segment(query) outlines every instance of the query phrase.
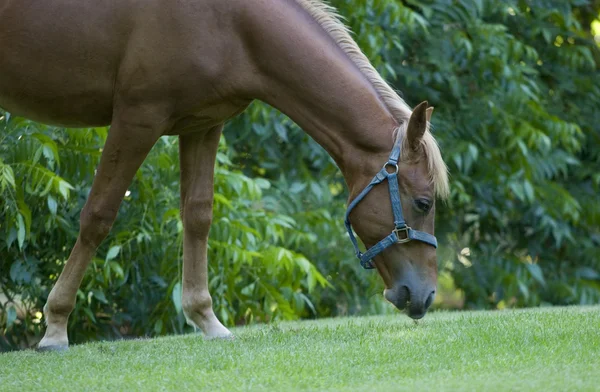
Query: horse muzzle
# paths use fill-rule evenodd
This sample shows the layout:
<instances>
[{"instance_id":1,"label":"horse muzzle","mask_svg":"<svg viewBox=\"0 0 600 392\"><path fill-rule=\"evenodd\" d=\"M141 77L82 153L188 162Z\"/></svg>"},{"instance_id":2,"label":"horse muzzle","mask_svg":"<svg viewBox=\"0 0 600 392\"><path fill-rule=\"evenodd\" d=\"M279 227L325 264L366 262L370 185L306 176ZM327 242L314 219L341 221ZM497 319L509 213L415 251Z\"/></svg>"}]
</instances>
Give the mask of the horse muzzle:
<instances>
[{"instance_id":1,"label":"horse muzzle","mask_svg":"<svg viewBox=\"0 0 600 392\"><path fill-rule=\"evenodd\" d=\"M384 292L384 297L397 308L402 311L406 310L407 315L413 319L420 319L424 317L428 309L431 305L435 297L435 287L431 287L428 285L423 285L423 287L418 287L415 285L411 285L410 282L404 282L391 289L386 289Z\"/></svg>"}]
</instances>

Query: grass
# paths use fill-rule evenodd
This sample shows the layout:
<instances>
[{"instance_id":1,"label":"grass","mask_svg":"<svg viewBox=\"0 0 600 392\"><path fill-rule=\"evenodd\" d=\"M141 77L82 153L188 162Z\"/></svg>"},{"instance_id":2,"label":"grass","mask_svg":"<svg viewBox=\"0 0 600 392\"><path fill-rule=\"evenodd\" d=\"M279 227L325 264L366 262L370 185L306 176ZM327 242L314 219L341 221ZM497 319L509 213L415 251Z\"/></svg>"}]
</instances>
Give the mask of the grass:
<instances>
[{"instance_id":1,"label":"grass","mask_svg":"<svg viewBox=\"0 0 600 392\"><path fill-rule=\"evenodd\" d=\"M404 316L334 319L242 328L235 330L236 339L232 341L206 341L197 335L175 336L157 339L93 343L75 346L65 353L38 353L31 351L0 354L0 391L42 390L81 391L85 390L204 391L291 391L295 390L326 391L468 390L591 391L600 389L600 307L571 307L489 312L433 313L417 324Z\"/></svg>"}]
</instances>

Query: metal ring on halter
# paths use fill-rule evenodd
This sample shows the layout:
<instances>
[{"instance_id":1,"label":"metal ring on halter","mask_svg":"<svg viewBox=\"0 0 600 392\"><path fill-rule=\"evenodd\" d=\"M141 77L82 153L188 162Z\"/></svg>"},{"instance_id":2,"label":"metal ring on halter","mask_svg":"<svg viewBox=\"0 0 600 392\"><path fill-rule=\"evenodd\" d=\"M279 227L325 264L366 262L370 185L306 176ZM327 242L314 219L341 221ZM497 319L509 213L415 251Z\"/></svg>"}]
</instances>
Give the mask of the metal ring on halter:
<instances>
[{"instance_id":1,"label":"metal ring on halter","mask_svg":"<svg viewBox=\"0 0 600 392\"><path fill-rule=\"evenodd\" d=\"M383 167L388 174L397 174L399 170L399 167L397 163L387 162ZM394 171L390 172L389 170L388 172L388 168L393 168Z\"/></svg>"}]
</instances>

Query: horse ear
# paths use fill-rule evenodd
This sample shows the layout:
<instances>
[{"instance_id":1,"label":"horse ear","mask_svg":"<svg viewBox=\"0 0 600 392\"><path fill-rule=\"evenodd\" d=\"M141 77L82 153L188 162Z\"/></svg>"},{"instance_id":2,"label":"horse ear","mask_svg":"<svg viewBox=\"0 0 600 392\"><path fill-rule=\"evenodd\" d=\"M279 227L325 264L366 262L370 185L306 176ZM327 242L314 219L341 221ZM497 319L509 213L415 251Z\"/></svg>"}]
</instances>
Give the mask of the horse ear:
<instances>
[{"instance_id":1,"label":"horse ear","mask_svg":"<svg viewBox=\"0 0 600 392\"><path fill-rule=\"evenodd\" d=\"M409 145L412 151L417 151L420 145L421 140L426 130L427 126L428 118L430 117L431 113L428 108L428 102L424 101L415 107L409 121L407 129L407 136Z\"/></svg>"},{"instance_id":2,"label":"horse ear","mask_svg":"<svg viewBox=\"0 0 600 392\"><path fill-rule=\"evenodd\" d=\"M427 122L431 122L432 112L433 114L434 108L433 106L430 107L428 107L426 111L427 117Z\"/></svg>"}]
</instances>

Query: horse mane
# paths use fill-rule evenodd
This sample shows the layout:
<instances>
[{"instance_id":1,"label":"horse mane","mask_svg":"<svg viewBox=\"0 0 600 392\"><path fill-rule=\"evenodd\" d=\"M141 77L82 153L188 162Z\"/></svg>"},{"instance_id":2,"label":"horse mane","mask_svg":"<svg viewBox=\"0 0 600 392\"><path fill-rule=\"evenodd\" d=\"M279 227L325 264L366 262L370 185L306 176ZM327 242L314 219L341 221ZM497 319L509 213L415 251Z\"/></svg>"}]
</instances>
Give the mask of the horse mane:
<instances>
[{"instance_id":1,"label":"horse mane","mask_svg":"<svg viewBox=\"0 0 600 392\"><path fill-rule=\"evenodd\" d=\"M379 74L352 38L349 30L342 21L335 8L321 0L295 0L330 36L346 54L372 85L388 110L400 125L395 131L395 138L401 139L403 148L405 148L406 130L412 110L408 105ZM421 141L427 160L430 179L434 185L436 196L444 199L449 196L449 188L447 168L442 158L437 142L431 133L428 127Z\"/></svg>"}]
</instances>

